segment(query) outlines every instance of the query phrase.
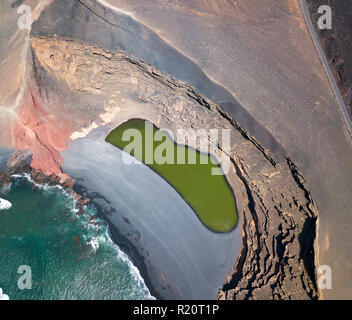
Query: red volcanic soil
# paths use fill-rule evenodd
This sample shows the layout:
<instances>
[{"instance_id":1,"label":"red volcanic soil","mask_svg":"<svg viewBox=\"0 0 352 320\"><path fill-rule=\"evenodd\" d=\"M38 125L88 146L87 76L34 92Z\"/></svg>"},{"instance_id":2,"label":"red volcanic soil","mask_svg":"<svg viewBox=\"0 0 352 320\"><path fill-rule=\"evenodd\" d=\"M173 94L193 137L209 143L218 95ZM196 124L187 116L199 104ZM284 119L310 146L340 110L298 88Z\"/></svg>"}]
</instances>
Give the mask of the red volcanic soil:
<instances>
[{"instance_id":1,"label":"red volcanic soil","mask_svg":"<svg viewBox=\"0 0 352 320\"><path fill-rule=\"evenodd\" d=\"M63 174L61 168L63 161L60 152L68 148L70 141L70 136L73 130L67 127L64 120L46 112L43 100L38 91L31 89L26 93L23 104L18 113L18 119L14 120L13 131L13 135L15 143L14 147L21 150L31 149L33 153L33 159L31 165L35 170L40 170L47 175L55 175L61 178L61 180L67 180L69 177Z\"/></svg>"}]
</instances>

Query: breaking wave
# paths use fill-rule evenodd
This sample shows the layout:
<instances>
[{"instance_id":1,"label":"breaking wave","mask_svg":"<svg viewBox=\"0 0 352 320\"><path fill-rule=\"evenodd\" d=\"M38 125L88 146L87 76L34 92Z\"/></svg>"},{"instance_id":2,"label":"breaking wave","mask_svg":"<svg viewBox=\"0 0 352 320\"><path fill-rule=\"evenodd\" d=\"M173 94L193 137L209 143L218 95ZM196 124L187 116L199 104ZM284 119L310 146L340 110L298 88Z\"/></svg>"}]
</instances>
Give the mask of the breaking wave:
<instances>
[{"instance_id":1,"label":"breaking wave","mask_svg":"<svg viewBox=\"0 0 352 320\"><path fill-rule=\"evenodd\" d=\"M4 199L0 198L0 210L7 210L11 208L12 206L11 202L8 201Z\"/></svg>"},{"instance_id":2,"label":"breaking wave","mask_svg":"<svg viewBox=\"0 0 352 320\"><path fill-rule=\"evenodd\" d=\"M0 288L0 300L9 300L9 299L8 295L4 294L2 290L2 288Z\"/></svg>"}]
</instances>

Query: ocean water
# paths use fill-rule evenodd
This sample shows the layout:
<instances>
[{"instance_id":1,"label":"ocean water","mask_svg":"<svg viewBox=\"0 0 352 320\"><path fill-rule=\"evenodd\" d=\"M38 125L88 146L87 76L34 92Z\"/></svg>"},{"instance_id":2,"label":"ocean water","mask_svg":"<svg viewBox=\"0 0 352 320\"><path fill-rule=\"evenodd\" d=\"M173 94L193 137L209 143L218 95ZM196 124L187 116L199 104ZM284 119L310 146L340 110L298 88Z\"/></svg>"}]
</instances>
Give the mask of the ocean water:
<instances>
[{"instance_id":1,"label":"ocean water","mask_svg":"<svg viewBox=\"0 0 352 320\"><path fill-rule=\"evenodd\" d=\"M96 210L93 206L86 206L83 214L79 214L75 207L75 198L60 187L41 186L32 182L28 176L15 176L9 186L2 186L0 196L4 201L0 201L0 299L34 299L146 299L153 299L138 271L119 248L111 241L105 223L98 218ZM27 284L21 276L27 276L31 273L31 289L21 289L18 283Z\"/></svg>"}]
</instances>

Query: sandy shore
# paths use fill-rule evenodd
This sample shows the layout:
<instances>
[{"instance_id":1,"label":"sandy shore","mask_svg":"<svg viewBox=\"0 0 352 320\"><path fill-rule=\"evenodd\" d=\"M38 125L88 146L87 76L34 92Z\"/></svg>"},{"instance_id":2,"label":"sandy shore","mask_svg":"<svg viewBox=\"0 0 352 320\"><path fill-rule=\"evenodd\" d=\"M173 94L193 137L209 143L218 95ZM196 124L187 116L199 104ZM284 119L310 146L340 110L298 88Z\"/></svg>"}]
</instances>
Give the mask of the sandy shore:
<instances>
[{"instance_id":1,"label":"sandy shore","mask_svg":"<svg viewBox=\"0 0 352 320\"><path fill-rule=\"evenodd\" d=\"M143 258L147 270L148 280L162 298L201 299L215 299L219 288L221 288L227 275L233 266L239 251L241 242L239 227L229 233L224 234L214 233L204 227L191 209L174 189L167 182L145 165L139 164L127 165L122 160L122 151L105 142L108 129L104 127L92 131L88 136L73 141L70 148L63 153L64 161L63 171L76 179L78 184L88 191L88 196L105 211L105 216L110 226L117 229L120 235L127 238Z\"/></svg>"}]
</instances>

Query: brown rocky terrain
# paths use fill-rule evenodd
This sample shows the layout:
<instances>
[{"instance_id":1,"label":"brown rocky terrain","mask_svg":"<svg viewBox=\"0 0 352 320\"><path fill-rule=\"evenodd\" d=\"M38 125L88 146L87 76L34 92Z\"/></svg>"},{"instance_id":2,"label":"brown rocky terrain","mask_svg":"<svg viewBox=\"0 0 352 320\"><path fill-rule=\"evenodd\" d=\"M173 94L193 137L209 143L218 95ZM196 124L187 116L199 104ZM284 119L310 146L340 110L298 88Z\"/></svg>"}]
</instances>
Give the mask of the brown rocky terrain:
<instances>
[{"instance_id":1,"label":"brown rocky terrain","mask_svg":"<svg viewBox=\"0 0 352 320\"><path fill-rule=\"evenodd\" d=\"M231 152L232 170L227 179L233 186L238 203L243 234L242 248L238 259L234 258L234 268L219 295L219 299L296 299L317 298L314 245L317 211L310 194L306 189L304 180L290 159L279 161L240 125L230 114L186 84L177 80L147 64L121 52L115 53L77 41L54 38L30 38L33 79L29 98L19 110L19 120L14 120L13 133L18 149L32 149L33 155L32 166L48 174L61 175L61 157L59 151L68 146L69 138L75 127L75 134L85 136L84 128L108 124L113 127L127 117L145 117L173 130L184 126L196 129L231 128ZM66 120L67 115L77 113L79 108L90 115ZM133 99L137 99L141 104L133 108ZM78 108L77 101L81 103Z\"/></svg>"},{"instance_id":2,"label":"brown rocky terrain","mask_svg":"<svg viewBox=\"0 0 352 320\"><path fill-rule=\"evenodd\" d=\"M264 146L284 158L289 154L303 174L319 211L318 256L320 265L328 265L332 271L332 289L323 291L321 296L328 298L350 298L352 283L349 273L352 264L350 224L352 202L349 191L352 187L352 157L351 140L335 96L305 23L299 0L271 1L221 1L221 7L204 0L178 1L150 1L107 0L103 1L84 1L85 5L109 22L114 35L107 39L108 31L99 31L103 38L92 41L94 31L94 17L90 15L85 34L76 26L73 36L114 50L121 49L143 59L162 70L193 85L198 91L219 104L236 118ZM77 17L83 14L78 5L71 13ZM159 37L174 51L170 52L165 46L158 46ZM201 76L194 64L203 71L212 82ZM121 19L112 18L119 14ZM72 37L67 31L64 36ZM56 23L56 31L60 24ZM180 53L183 57L180 63ZM219 86L215 88L212 83Z\"/></svg>"},{"instance_id":3,"label":"brown rocky terrain","mask_svg":"<svg viewBox=\"0 0 352 320\"><path fill-rule=\"evenodd\" d=\"M320 297L316 283L316 266L330 264L334 273L334 290L326 295L348 297L349 284L345 266L349 264L349 232L346 228L350 219L350 204L346 193L351 185L350 173L351 153L336 103L305 26L297 1L239 1L224 1L221 6L209 1L177 1L133 2L125 0L103 1L34 1L25 1L37 9L32 30L16 32L16 26L0 35L9 43L8 48L1 42L1 73L10 75L7 80L2 79L0 95L0 145L33 152L32 167L48 175L55 174L63 181L68 178L62 171L62 151L69 148L70 140L84 137L94 129L104 126L112 128L130 117L143 117L172 130L182 126L197 128L230 128L233 144L231 150L232 170L227 178L232 185L238 202L243 237L239 257L234 257L234 266L219 294L219 299L310 299ZM12 2L7 0L1 4L5 18L16 22L16 5L10 10Z\"/></svg>"}]
</instances>

